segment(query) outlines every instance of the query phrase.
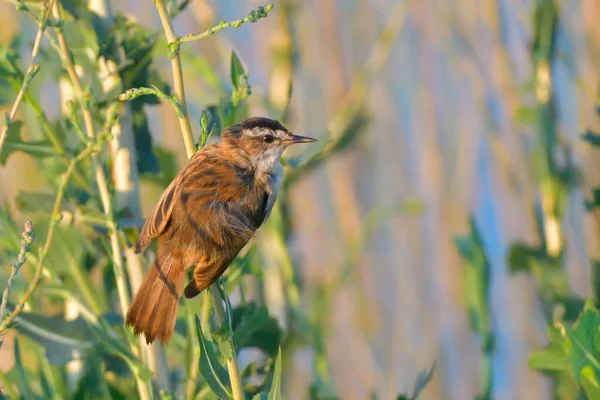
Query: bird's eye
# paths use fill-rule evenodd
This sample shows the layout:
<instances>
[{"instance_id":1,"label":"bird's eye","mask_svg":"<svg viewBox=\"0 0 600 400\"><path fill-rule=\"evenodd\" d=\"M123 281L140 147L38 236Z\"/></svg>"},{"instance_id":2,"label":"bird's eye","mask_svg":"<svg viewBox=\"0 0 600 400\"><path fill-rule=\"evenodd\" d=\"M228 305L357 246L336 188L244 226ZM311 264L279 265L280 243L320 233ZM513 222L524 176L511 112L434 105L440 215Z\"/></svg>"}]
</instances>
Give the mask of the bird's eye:
<instances>
[{"instance_id":1,"label":"bird's eye","mask_svg":"<svg viewBox=\"0 0 600 400\"><path fill-rule=\"evenodd\" d=\"M273 135L269 134L266 135L265 134L263 138L264 142L268 143L272 143L274 140L275 139Z\"/></svg>"}]
</instances>

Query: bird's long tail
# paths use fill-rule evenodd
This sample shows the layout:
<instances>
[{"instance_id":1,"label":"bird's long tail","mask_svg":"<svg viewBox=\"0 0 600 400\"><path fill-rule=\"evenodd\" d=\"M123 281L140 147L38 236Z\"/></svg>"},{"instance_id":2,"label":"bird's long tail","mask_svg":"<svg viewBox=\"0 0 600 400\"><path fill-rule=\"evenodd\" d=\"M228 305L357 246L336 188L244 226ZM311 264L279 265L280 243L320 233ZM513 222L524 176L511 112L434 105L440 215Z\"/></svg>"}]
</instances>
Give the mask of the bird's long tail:
<instances>
[{"instance_id":1,"label":"bird's long tail","mask_svg":"<svg viewBox=\"0 0 600 400\"><path fill-rule=\"evenodd\" d=\"M185 276L185 271L172 257L166 257L162 259L157 258L147 273L139 290L135 296L131 306L126 316L126 324L132 326L135 334L143 333L147 343L151 343L157 338L165 344L171 336L175 326L178 303L180 297Z\"/></svg>"}]
</instances>

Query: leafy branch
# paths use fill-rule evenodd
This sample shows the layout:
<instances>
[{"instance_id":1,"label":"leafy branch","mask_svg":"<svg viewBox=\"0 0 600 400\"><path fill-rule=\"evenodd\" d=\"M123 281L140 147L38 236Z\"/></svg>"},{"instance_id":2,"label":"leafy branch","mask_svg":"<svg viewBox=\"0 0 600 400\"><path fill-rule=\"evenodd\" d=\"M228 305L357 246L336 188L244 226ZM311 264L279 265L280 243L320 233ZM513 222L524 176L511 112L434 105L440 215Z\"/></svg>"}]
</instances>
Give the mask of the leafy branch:
<instances>
[{"instance_id":1,"label":"leafy branch","mask_svg":"<svg viewBox=\"0 0 600 400\"><path fill-rule=\"evenodd\" d=\"M20 253L18 254L16 262L11 264L11 273L7 281L5 289L3 293L0 309L0 322L3 321L6 314L6 309L11 288L14 282L14 279L18 273L21 267L26 262L26 256L30 249L29 245L33 242L35 235L33 231L33 225L31 221L27 221L24 225L24 230L22 233L22 238L20 241ZM0 348L2 347L3 339L3 334L0 338Z\"/></svg>"},{"instance_id":2,"label":"leafy branch","mask_svg":"<svg viewBox=\"0 0 600 400\"><path fill-rule=\"evenodd\" d=\"M56 226L61 219L61 206L68 183L75 169L76 165L85 158L98 151L98 145L90 142L86 147L79 155L72 159L61 179L53 205L51 214L49 227L47 233L45 242L37 258L37 266L33 278L24 294L9 316L0 323L0 335L3 335L13 321L23 309L30 297L38 286L44 266L44 262L52 243L53 238Z\"/></svg>"},{"instance_id":3,"label":"leafy branch","mask_svg":"<svg viewBox=\"0 0 600 400\"><path fill-rule=\"evenodd\" d=\"M40 65L36 63L42 38L45 30L48 25L49 17L51 10L55 4L55 0L50 0L50 3L44 2L41 5L41 15L38 21L39 28L35 38L31 54L31 58L29 66L23 78L23 82L9 113L4 115L3 125L0 131L0 154L5 142L19 106L24 96L31 81L37 73L39 71ZM17 8L25 6L22 2L17 2Z\"/></svg>"}]
</instances>

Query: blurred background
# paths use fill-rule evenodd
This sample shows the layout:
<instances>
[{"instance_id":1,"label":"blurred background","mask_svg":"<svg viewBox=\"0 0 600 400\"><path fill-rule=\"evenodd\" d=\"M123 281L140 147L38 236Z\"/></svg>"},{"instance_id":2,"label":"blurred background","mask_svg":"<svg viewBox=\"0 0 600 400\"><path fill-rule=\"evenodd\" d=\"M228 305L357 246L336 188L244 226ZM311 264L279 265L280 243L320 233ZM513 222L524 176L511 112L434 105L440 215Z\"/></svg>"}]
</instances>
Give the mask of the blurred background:
<instances>
[{"instance_id":1,"label":"blurred background","mask_svg":"<svg viewBox=\"0 0 600 400\"><path fill-rule=\"evenodd\" d=\"M517 0L390 0L308 1L280 0L265 20L217 33L205 40L184 44L182 59L190 117L197 137L201 110L219 101L218 81L228 79L230 53L233 48L248 71L252 88L247 114L278 117L294 132L319 138L321 144L343 137L340 147L325 150L328 158L295 177L285 196L282 213L288 227L287 242L299 288L299 303L321 335L321 345L303 343L292 348L285 371L286 399L306 399L316 374L342 399L392 398L413 388L420 371L435 367L433 378L421 396L425 399L467 399L486 392L496 399L553 399L553 382L528 367L530 354L548 344L545 328L560 302L568 315L570 305L595 294L593 261L599 258L600 221L585 207L599 181L599 155L581 134L600 129L599 106L600 70L600 0L523 1ZM200 32L220 22L240 18L262 3L243 0L193 0L174 21L176 35ZM27 154L16 153L0 168L0 196L16 222L30 217L15 204L19 192L43 189L42 167ZM258 294L285 328L295 322L285 311L281 288L286 281L267 230L258 235L258 247L263 249L265 274ZM176 114L169 104L145 105L152 142L163 153L173 154L179 168L187 160ZM172 78L160 21L153 3L145 0L112 1L112 12L137 20L143 27L160 34L154 63L161 78L171 85ZM20 31L22 58L27 61L37 26L9 2L0 3L0 39L6 44ZM47 74L35 86L50 120L60 114L60 86ZM140 180L141 218L146 216L165 186L148 174ZM307 160L317 149L289 153L288 160ZM548 260L559 265L560 275L543 272ZM9 342L2 348L0 364L9 360ZM474 246L485 254L472 258ZM25 129L25 138L37 135Z\"/></svg>"}]
</instances>

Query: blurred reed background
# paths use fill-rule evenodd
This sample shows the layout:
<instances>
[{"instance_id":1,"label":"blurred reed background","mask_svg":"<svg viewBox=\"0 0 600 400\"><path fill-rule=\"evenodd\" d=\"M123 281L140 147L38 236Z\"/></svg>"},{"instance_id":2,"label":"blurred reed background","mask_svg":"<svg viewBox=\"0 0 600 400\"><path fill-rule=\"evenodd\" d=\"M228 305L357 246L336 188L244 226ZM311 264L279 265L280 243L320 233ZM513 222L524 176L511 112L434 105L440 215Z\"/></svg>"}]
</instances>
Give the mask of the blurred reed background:
<instances>
[{"instance_id":1,"label":"blurred reed background","mask_svg":"<svg viewBox=\"0 0 600 400\"><path fill-rule=\"evenodd\" d=\"M182 54L190 119L197 122L205 106L215 102L215 90L206 77L204 63L212 65L226 77L231 46L249 70L253 93L249 100L250 115L281 116L294 132L322 138L327 129L350 119L361 125L349 147L301 178L289 194L287 208L292 228L288 246L298 266L301 305L322 330L330 380L340 399L367 399L373 391L388 400L412 388L420 370L436 365L433 379L423 394L422 399L474 399L491 373L491 396L500 399L551 399L552 381L528 369L530 353L547 345L545 301L535 274L510 274L508 252L515 242L564 253L566 292L583 298L595 295L590 260L600 258L598 220L585 210L585 201L600 182L598 154L579 135L600 125L596 110L600 85L600 1L438 0L401 1L393 0L305 1L279 0L269 18L253 26L223 31L209 40L190 43ZM482 353L482 336L469 323L469 281L465 279L466 264L453 239L471 235L470 216L480 233L489 263L489 294L486 313L496 349L488 357ZM195 1L173 22L178 35L202 31L222 20L233 20L261 3L253 0ZM19 192L40 189L40 167L26 154L14 154L0 174L0 195L10 206ZM168 103L149 108L150 129L154 142L177 154L179 166L186 160L177 117ZM305 399L313 379L315 350L309 345L297 347L286 370L286 399ZM19 30L26 36L21 49L26 60L36 27L9 2L0 3L0 39L6 43ZM150 0L113 0L113 12L121 12L153 30L162 31L156 10ZM562 192L552 189L553 174L547 164L578 167L582 178ZM45 111L52 117L58 114L58 86L48 79L37 83ZM272 313L279 314L277 291L268 289L286 279L276 272L265 277L264 296ZM142 216L146 216L163 189L141 181ZM542 3L556 4L555 24L538 16L535 9ZM165 57L157 59L163 79L171 83L169 63ZM407 202L414 204L401 212L376 213ZM551 145L541 139L549 128L556 134ZM394 26L383 39L378 36L387 24ZM560 203L561 213L544 205ZM289 108L286 102L291 78L292 92ZM28 217L15 211L12 217L18 221ZM268 244L268 234L262 233L257 240ZM543 43L549 36L554 40L548 48ZM550 98L552 110L543 111Z\"/></svg>"}]
</instances>

